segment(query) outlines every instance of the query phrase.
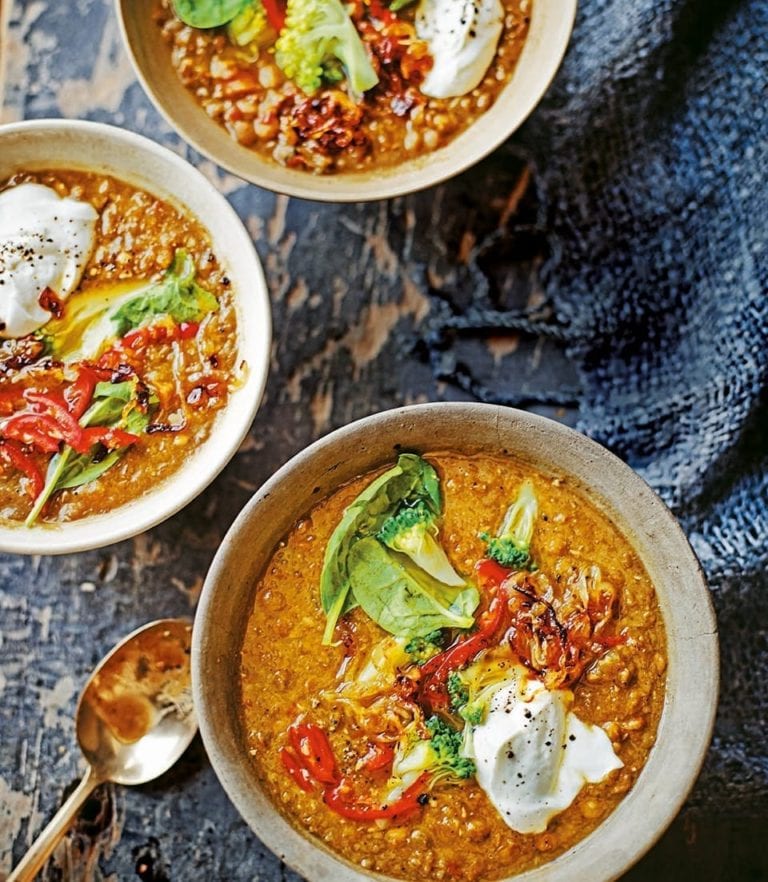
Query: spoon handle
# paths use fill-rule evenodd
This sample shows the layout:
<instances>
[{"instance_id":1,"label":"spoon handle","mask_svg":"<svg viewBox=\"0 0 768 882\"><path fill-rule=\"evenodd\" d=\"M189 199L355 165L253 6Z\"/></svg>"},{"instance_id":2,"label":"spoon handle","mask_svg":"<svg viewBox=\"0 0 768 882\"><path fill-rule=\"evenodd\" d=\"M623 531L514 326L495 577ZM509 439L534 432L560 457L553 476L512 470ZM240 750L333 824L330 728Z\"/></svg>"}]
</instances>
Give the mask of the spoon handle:
<instances>
[{"instance_id":1,"label":"spoon handle","mask_svg":"<svg viewBox=\"0 0 768 882\"><path fill-rule=\"evenodd\" d=\"M90 794L102 780L89 765L88 770L76 788L61 807L50 822L39 835L22 859L7 878L5 882L32 882L74 819L82 805Z\"/></svg>"}]
</instances>

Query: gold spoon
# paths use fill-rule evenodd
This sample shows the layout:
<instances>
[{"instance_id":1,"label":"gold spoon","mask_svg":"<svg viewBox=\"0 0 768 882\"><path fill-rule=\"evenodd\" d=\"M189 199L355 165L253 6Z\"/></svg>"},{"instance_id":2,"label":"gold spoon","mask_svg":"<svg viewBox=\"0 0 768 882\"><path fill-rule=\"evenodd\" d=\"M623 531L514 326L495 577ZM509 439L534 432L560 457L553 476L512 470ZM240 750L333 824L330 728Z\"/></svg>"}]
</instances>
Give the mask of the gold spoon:
<instances>
[{"instance_id":1,"label":"gold spoon","mask_svg":"<svg viewBox=\"0 0 768 882\"><path fill-rule=\"evenodd\" d=\"M93 673L80 698L76 713L77 740L90 766L85 776L10 875L5 882L31 882L70 825L85 800L98 785L107 781L130 785L146 783L167 771L183 753L198 729L191 694L190 654L191 622L183 619L164 619L146 625L131 633L104 658Z\"/></svg>"}]
</instances>

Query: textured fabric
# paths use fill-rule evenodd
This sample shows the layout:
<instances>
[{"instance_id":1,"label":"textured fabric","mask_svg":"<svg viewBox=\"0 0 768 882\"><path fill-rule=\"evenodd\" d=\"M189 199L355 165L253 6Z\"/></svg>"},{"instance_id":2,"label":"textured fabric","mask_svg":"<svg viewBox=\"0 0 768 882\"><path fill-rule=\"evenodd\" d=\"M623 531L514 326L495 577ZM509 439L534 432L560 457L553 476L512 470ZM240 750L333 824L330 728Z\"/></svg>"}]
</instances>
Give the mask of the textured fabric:
<instances>
[{"instance_id":1,"label":"textured fabric","mask_svg":"<svg viewBox=\"0 0 768 882\"><path fill-rule=\"evenodd\" d=\"M509 403L578 401L578 427L620 455L657 490L681 520L708 575L719 622L722 657L722 691L715 740L690 804L744 814L768 810L768 760L765 729L768 718L768 393L768 3L707 0L583 0L565 65L542 106L505 148L509 163L528 166L534 179L533 209L474 249L463 291L436 298L436 318L426 342L437 376L450 379L482 398ZM456 355L457 333L500 333L506 328L562 340L578 372L581 390L559 390L553 395L503 391L471 372ZM502 271L514 269L516 242L533 234L541 239L543 259L539 274L546 297L535 312L500 308L497 293Z\"/></svg>"}]
</instances>

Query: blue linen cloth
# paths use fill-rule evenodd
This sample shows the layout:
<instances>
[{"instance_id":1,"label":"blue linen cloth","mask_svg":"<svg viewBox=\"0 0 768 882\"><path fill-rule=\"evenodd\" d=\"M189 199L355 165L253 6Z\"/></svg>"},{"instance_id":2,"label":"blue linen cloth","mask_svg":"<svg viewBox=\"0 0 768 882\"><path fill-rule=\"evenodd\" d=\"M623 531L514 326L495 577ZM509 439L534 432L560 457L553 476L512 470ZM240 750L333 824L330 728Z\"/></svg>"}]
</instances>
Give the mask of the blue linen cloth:
<instances>
[{"instance_id":1,"label":"blue linen cloth","mask_svg":"<svg viewBox=\"0 0 768 882\"><path fill-rule=\"evenodd\" d=\"M481 398L513 404L578 402L578 427L622 457L658 491L680 519L707 573L718 617L722 657L722 691L714 741L690 804L745 815L768 811L768 759L765 730L768 703L768 309L768 2L703 0L583 0L564 67L539 110L502 150L510 164L523 164L533 177L535 211L490 236L473 251L463 290L438 293L426 344L438 377L452 379ZM562 342L577 371L580 389L548 395L503 390L473 373L455 354L456 333L505 330L549 336ZM541 240L545 257L540 272L547 300L533 310L503 308L499 301L499 266L515 261L516 242L533 234Z\"/></svg>"}]
</instances>

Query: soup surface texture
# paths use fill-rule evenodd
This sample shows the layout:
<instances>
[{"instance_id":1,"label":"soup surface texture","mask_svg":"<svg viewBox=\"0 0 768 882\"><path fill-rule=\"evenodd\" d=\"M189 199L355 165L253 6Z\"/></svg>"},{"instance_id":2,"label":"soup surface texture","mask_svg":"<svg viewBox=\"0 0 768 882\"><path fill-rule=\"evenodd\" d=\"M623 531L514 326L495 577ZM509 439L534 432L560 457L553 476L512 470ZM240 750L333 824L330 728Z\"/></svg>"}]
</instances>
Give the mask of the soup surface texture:
<instances>
[{"instance_id":1,"label":"soup surface texture","mask_svg":"<svg viewBox=\"0 0 768 882\"><path fill-rule=\"evenodd\" d=\"M62 522L109 511L144 494L173 473L208 436L215 418L239 380L236 314L230 283L211 248L208 233L198 221L174 205L114 177L78 170L20 172L0 185L0 203L4 206L17 194L25 205L42 206L26 213L23 223L13 228L13 212L3 215L0 244L8 256L0 274L0 309L4 318L0 357L0 516L5 522ZM69 214L81 220L81 235L76 246L65 237ZM9 318L32 311L33 304L38 318L8 326ZM30 276L28 269L49 268Z\"/></svg>"},{"instance_id":2,"label":"soup surface texture","mask_svg":"<svg viewBox=\"0 0 768 882\"><path fill-rule=\"evenodd\" d=\"M424 0L419 4L360 0L341 5L337 0L288 0L286 19L284 0L268 0L258 12L264 27L234 26L207 28L190 27L176 15L188 4L158 0L155 16L170 47L172 63L182 81L211 118L225 126L235 141L282 165L317 173L354 172L395 165L441 148L469 126L492 105L512 75L530 27L531 0ZM357 49L316 60L318 76L314 82L303 63L313 41L303 24L320 16L334 3L335 15L350 16L343 33L352 33ZM278 6L280 19L275 23L270 7ZM355 75L360 79L356 92Z\"/></svg>"},{"instance_id":3,"label":"soup surface texture","mask_svg":"<svg viewBox=\"0 0 768 882\"><path fill-rule=\"evenodd\" d=\"M248 750L265 789L289 821L359 867L403 879L495 880L547 862L568 849L599 825L633 786L654 743L665 692L666 638L652 583L628 540L569 480L541 473L509 456L463 455L446 451L423 457L435 470L443 496L438 538L454 569L472 584L453 590L453 612L462 605L454 591L470 592L461 614L470 613L475 625L408 640L387 633L370 615L389 626L387 615L358 592L362 606L345 605L330 639L319 588L343 518L349 524L351 506L382 472L366 475L343 486L311 509L279 544L257 584L241 651L242 715ZM522 779L547 774L556 788L559 764L580 745L573 727L556 731L558 719L570 720L608 762L556 810L547 786ZM477 533L496 534L514 498L512 530L531 539L514 567L490 559L494 541ZM501 771L489 786L483 742L515 718L524 728L491 758ZM517 764L533 740L543 759L541 768ZM548 723L542 734L524 727L531 718ZM529 803L518 806L515 786L527 788ZM552 711L556 697L567 711L565 719ZM548 711L537 712L543 695L552 699ZM362 556L351 545L346 562ZM463 749L443 762L460 740ZM501 694L512 696L507 706L498 703ZM362 571L350 562L356 580Z\"/></svg>"}]
</instances>

